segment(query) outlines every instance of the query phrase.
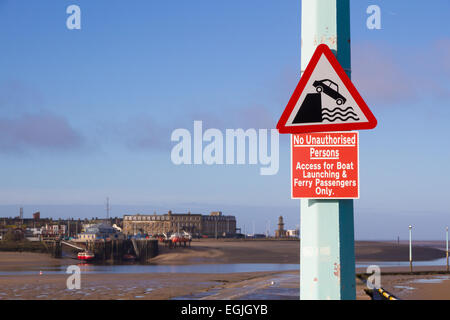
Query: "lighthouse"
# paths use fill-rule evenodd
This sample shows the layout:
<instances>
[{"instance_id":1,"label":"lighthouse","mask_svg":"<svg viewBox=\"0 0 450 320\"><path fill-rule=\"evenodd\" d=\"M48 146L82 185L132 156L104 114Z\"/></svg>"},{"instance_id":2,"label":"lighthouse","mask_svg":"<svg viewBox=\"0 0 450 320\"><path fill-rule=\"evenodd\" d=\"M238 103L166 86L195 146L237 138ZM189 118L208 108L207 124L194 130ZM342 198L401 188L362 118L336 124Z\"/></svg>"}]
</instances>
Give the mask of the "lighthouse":
<instances>
[{"instance_id":1,"label":"lighthouse","mask_svg":"<svg viewBox=\"0 0 450 320\"><path fill-rule=\"evenodd\" d=\"M285 238L287 235L286 230L284 230L284 225L283 218L281 215L278 220L278 228L275 232L275 237L278 238Z\"/></svg>"}]
</instances>

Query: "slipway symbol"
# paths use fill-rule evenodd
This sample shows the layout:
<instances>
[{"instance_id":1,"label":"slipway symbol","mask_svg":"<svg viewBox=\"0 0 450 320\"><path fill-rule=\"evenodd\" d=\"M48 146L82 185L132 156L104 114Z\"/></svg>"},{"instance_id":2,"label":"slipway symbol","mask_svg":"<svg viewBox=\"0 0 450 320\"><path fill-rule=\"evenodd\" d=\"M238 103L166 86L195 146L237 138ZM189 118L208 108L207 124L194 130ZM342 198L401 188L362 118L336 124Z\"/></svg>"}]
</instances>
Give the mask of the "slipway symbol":
<instances>
[{"instance_id":1,"label":"slipway symbol","mask_svg":"<svg viewBox=\"0 0 450 320\"><path fill-rule=\"evenodd\" d=\"M279 121L277 127L280 133L296 133L342 131L369 129L375 128L377 124L376 119L341 66L328 46L321 44L316 50L312 58L290 100Z\"/></svg>"}]
</instances>

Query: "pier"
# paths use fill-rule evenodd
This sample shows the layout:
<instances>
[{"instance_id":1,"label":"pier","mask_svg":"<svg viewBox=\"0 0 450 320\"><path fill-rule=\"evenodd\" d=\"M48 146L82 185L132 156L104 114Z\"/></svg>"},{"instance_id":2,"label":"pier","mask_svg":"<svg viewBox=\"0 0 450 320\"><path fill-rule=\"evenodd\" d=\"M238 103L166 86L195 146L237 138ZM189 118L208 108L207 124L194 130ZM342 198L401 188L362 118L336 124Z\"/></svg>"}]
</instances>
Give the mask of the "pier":
<instances>
[{"instance_id":1,"label":"pier","mask_svg":"<svg viewBox=\"0 0 450 320\"><path fill-rule=\"evenodd\" d=\"M95 240L83 242L73 242L57 240L44 241L45 246L52 257L57 258L62 258L63 245L72 252L89 251L95 254L95 261L112 262L121 262L128 259L124 259L124 255L134 256L136 261L144 263L149 259L157 256L159 252L158 247L158 240L154 239L107 240L101 239L99 240Z\"/></svg>"},{"instance_id":2,"label":"pier","mask_svg":"<svg viewBox=\"0 0 450 320\"><path fill-rule=\"evenodd\" d=\"M62 254L62 246L61 241L57 240L44 240L42 242L46 248L48 252L54 258L61 258Z\"/></svg>"}]
</instances>

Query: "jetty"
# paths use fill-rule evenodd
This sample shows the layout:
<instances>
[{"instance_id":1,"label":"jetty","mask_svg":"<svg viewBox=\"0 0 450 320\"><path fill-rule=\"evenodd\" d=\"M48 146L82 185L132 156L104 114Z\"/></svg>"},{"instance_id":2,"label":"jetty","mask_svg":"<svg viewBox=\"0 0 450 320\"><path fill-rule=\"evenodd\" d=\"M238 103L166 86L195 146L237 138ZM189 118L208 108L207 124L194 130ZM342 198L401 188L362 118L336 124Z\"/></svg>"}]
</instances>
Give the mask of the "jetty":
<instances>
[{"instance_id":1,"label":"jetty","mask_svg":"<svg viewBox=\"0 0 450 320\"><path fill-rule=\"evenodd\" d=\"M159 251L157 239L138 239L112 240L98 239L81 242L77 242L57 240L49 240L43 241L52 257L61 258L64 245L68 251L69 250L73 252L88 251L95 254L95 260L105 262L110 262L119 263L128 259L124 259L124 255L129 255L134 256L136 261L144 263L149 259L158 255Z\"/></svg>"}]
</instances>

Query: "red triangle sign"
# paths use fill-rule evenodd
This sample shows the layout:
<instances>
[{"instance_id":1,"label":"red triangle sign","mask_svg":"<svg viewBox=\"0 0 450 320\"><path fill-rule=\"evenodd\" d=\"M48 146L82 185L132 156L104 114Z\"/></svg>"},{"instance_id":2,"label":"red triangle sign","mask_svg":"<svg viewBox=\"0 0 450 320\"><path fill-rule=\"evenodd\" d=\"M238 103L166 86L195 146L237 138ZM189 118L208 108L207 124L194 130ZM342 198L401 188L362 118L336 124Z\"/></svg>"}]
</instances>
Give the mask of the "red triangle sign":
<instances>
[{"instance_id":1,"label":"red triangle sign","mask_svg":"<svg viewBox=\"0 0 450 320\"><path fill-rule=\"evenodd\" d=\"M341 66L332 52L327 45L321 44L317 48L309 63L277 125L279 133L296 133L342 131L369 129L375 128L377 124L376 119Z\"/></svg>"}]
</instances>

